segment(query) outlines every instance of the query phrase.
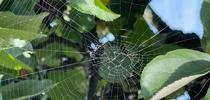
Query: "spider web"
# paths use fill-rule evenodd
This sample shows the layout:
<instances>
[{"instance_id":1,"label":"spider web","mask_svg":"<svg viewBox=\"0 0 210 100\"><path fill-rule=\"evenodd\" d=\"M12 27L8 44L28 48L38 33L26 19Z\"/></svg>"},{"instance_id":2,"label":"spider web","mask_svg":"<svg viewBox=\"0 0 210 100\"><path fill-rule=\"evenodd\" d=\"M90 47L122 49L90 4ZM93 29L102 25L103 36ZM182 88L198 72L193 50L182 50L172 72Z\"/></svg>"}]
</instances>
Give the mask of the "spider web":
<instances>
[{"instance_id":1,"label":"spider web","mask_svg":"<svg viewBox=\"0 0 210 100\"><path fill-rule=\"evenodd\" d=\"M56 24L57 28L60 26L66 39L64 40L53 38L48 39L47 41L52 42L56 41L60 45L50 46L47 48L33 48L35 52L45 52L37 55L43 59L38 59L37 71L30 73L25 74L24 77L31 76L40 75L39 78L42 79L52 79L55 83L52 90L51 88L43 90L38 96L34 96L34 100L46 97L51 95L53 100L78 100L83 99L94 100L95 96L91 97L88 97L89 89L94 88L94 83L89 82L93 79L97 80L99 85L95 85L100 88L96 90L96 96L103 100L109 99L116 100L120 99L129 100L133 100L139 97L140 91L139 92L140 85L139 80L140 76L139 75L142 69L145 65L147 61L148 62L155 56L166 53L168 51L164 51L164 45L159 44L165 40L163 39L155 39L159 36L154 34L154 35L147 39L143 38L150 33L150 29L143 30L140 32L136 42L125 41L131 37L121 34L117 34L113 33L116 38L114 42L109 42L105 44L100 44L98 40L99 38L94 35L93 32L83 28L83 25L77 24L79 23L73 19L76 18L81 17L81 13L77 12L69 22L64 20L64 26L60 23ZM82 34L86 41L82 42L87 46L84 50L80 51L74 50L74 46L70 44L71 33L70 35L68 30L77 32ZM134 6L144 9L147 5L136 4L133 0L129 1L120 0L120 3L108 3L107 5L108 7L117 6L120 13L118 14L122 14L122 2L131 4L129 6L128 17L126 22L129 26L129 20L131 19L133 7ZM49 6L44 9L50 13L52 8L60 15L64 16L68 16L68 13L62 11L58 8L54 7L58 4L51 5L53 1L43 1ZM18 10L20 6L12 5L5 5L11 7L10 11L17 11L22 14L26 15L29 13L24 11ZM59 61L56 59L51 62L47 63L53 66L45 65L46 55L51 55L47 58L53 58L55 56L61 60ZM21 77L10 77L12 78L3 79L2 82L8 82L8 83L17 81ZM81 57L76 58L78 61L74 61L71 57L64 55L70 53L70 55L74 55L79 53ZM90 43L98 43L99 47L95 50L90 48ZM62 3L61 7L65 6L68 2L68 0L66 3L61 0L57 4ZM54 13L54 17L62 20L61 17ZM84 29L86 32L82 33L80 32L80 28ZM40 41L46 41L41 39L33 42L40 43ZM60 65L56 65L53 63L57 61L60 62ZM127 31L130 29L122 28L119 30ZM47 43L43 44L39 45L42 47L46 47ZM26 60L27 64L33 64L33 62ZM53 20L49 18L49 23L53 24ZM40 30L44 30L46 27L42 26ZM19 88L18 91L21 91L26 88ZM40 6L37 1L32 1ZM116 31L118 25L113 24L114 28L116 25ZM79 26L75 28L72 24ZM24 4L25 2L22 4L31 6L29 4ZM71 12L75 11L75 9L72 9ZM67 43L69 47L65 47ZM12 94L7 96L14 96ZM44 35L44 32L40 33ZM160 30L159 33L162 31L164 30ZM61 44L65 44L64 46ZM17 94L20 92L16 92Z\"/></svg>"}]
</instances>

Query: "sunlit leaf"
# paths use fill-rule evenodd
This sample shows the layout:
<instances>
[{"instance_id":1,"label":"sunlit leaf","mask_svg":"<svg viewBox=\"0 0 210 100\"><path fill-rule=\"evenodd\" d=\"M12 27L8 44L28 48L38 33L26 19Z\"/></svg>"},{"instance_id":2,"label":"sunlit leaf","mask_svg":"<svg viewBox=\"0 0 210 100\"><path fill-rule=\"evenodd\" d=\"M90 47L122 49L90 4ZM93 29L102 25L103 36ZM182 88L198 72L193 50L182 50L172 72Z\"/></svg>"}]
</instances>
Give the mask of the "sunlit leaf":
<instances>
[{"instance_id":1,"label":"sunlit leaf","mask_svg":"<svg viewBox=\"0 0 210 100\"><path fill-rule=\"evenodd\" d=\"M101 1L102 0L69 0L70 4L69 5L79 11L83 13L84 13L88 14L93 15L105 21L113 21L113 20L118 18L119 17L121 16L117 14L108 9Z\"/></svg>"},{"instance_id":2,"label":"sunlit leaf","mask_svg":"<svg viewBox=\"0 0 210 100\"><path fill-rule=\"evenodd\" d=\"M209 88L207 93L205 97L205 100L210 100L210 88Z\"/></svg>"},{"instance_id":3,"label":"sunlit leaf","mask_svg":"<svg viewBox=\"0 0 210 100\"><path fill-rule=\"evenodd\" d=\"M9 54L4 51L0 51L0 65L1 73L6 74L14 75L18 75L20 74L19 71L21 70L25 70L32 71L32 68L22 62L10 54Z\"/></svg>"},{"instance_id":4,"label":"sunlit leaf","mask_svg":"<svg viewBox=\"0 0 210 100\"><path fill-rule=\"evenodd\" d=\"M0 0L0 6L1 4L3 1L4 0Z\"/></svg>"},{"instance_id":5,"label":"sunlit leaf","mask_svg":"<svg viewBox=\"0 0 210 100\"><path fill-rule=\"evenodd\" d=\"M39 15L31 16L19 16L12 14L14 13L8 12L0 12L0 43L0 47L4 47L9 45L13 45L10 43L13 43L14 39L27 40L31 40L38 37L39 36L38 32L41 24L44 17L47 16L47 13L43 13Z\"/></svg>"},{"instance_id":6,"label":"sunlit leaf","mask_svg":"<svg viewBox=\"0 0 210 100\"><path fill-rule=\"evenodd\" d=\"M209 73L208 71L207 73L194 75L186 77L184 77L176 81L171 84L168 85L160 90L153 96L151 100L155 100L163 98L169 95L183 87L192 81L198 78L207 74L208 73Z\"/></svg>"},{"instance_id":7,"label":"sunlit leaf","mask_svg":"<svg viewBox=\"0 0 210 100\"><path fill-rule=\"evenodd\" d=\"M163 88L166 87L167 89L166 90L171 90L166 92L169 94L163 94L166 96L182 87L194 79L206 74L206 73L210 71L210 56L207 54L196 51L185 49L180 49L178 50L172 51L166 54L167 55L162 55L155 58L149 63L147 65L144 69L141 76L141 84L142 92L145 98L150 98ZM167 86L171 87L170 88L170 89L167 88Z\"/></svg>"}]
</instances>

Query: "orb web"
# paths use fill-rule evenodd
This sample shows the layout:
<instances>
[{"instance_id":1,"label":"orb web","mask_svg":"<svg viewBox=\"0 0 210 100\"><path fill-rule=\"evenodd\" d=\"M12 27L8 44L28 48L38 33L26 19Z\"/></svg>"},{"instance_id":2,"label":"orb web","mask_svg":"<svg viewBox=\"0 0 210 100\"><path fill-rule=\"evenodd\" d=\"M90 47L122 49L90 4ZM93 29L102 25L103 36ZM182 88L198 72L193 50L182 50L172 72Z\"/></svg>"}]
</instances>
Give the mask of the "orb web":
<instances>
[{"instance_id":1,"label":"orb web","mask_svg":"<svg viewBox=\"0 0 210 100\"><path fill-rule=\"evenodd\" d=\"M125 80L125 78L132 76L132 73L134 69L135 65L136 64L138 59L136 59L134 54L132 54L132 52L128 50L124 50L118 46L109 46L111 47L107 47L103 52L104 52L101 56L102 58L100 63L100 67L98 72L101 77L110 82L114 82L112 83L119 82Z\"/></svg>"}]
</instances>

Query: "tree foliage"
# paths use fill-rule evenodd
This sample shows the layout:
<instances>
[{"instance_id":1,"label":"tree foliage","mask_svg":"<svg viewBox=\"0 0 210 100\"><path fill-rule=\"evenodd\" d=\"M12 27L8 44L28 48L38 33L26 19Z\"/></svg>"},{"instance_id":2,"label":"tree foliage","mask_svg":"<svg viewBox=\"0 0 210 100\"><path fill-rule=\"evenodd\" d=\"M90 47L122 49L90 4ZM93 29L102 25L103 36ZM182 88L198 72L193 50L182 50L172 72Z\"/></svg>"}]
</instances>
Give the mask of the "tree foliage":
<instances>
[{"instance_id":1,"label":"tree foliage","mask_svg":"<svg viewBox=\"0 0 210 100\"><path fill-rule=\"evenodd\" d=\"M188 49L175 43L165 44L166 37L154 34L150 31L148 26L142 16L145 8L150 0L0 0L0 92L0 100L20 99L41 100L83 100L86 98L89 100L124 100L151 99L156 100L164 98L169 99L177 98L187 89L203 82L199 79L209 74L210 70L210 25L209 12L210 4L209 0L205 0L202 9L202 19L205 29L205 37L201 40L202 44L203 52ZM210 97L210 89L201 95L205 95L206 100ZM113 41L107 40L107 34L113 35ZM209 80L209 76L207 78L206 84ZM190 95L193 97L198 95ZM181 41L175 41L178 43Z\"/></svg>"}]
</instances>

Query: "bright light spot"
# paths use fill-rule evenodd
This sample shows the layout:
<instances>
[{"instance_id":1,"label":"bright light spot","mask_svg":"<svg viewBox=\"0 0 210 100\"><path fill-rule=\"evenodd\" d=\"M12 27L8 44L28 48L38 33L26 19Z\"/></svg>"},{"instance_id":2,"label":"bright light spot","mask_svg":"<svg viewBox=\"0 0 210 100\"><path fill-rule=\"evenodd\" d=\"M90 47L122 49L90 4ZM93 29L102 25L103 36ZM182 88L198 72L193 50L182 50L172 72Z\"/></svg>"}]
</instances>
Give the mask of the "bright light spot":
<instances>
[{"instance_id":1,"label":"bright light spot","mask_svg":"<svg viewBox=\"0 0 210 100\"><path fill-rule=\"evenodd\" d=\"M57 24L56 22L52 22L51 24L50 22L50 27L54 27L58 25Z\"/></svg>"},{"instance_id":2,"label":"bright light spot","mask_svg":"<svg viewBox=\"0 0 210 100\"><path fill-rule=\"evenodd\" d=\"M41 59L42 63L43 62L46 60L43 56Z\"/></svg>"},{"instance_id":3,"label":"bright light spot","mask_svg":"<svg viewBox=\"0 0 210 100\"><path fill-rule=\"evenodd\" d=\"M91 42L90 47L95 50L97 48L95 44L93 42L92 44Z\"/></svg>"},{"instance_id":4,"label":"bright light spot","mask_svg":"<svg viewBox=\"0 0 210 100\"><path fill-rule=\"evenodd\" d=\"M109 40L105 37L104 37L100 39L99 38L99 42L103 44L107 43L108 41Z\"/></svg>"},{"instance_id":5,"label":"bright light spot","mask_svg":"<svg viewBox=\"0 0 210 100\"><path fill-rule=\"evenodd\" d=\"M66 57L62 57L62 61L67 61L69 59Z\"/></svg>"},{"instance_id":6,"label":"bright light spot","mask_svg":"<svg viewBox=\"0 0 210 100\"><path fill-rule=\"evenodd\" d=\"M31 51L26 51L24 52L23 53L24 57L27 58L31 58L31 54L35 53Z\"/></svg>"},{"instance_id":7,"label":"bright light spot","mask_svg":"<svg viewBox=\"0 0 210 100\"><path fill-rule=\"evenodd\" d=\"M176 98L178 99L175 100L190 100L191 98L188 93L189 92L185 91L184 94Z\"/></svg>"},{"instance_id":8,"label":"bright light spot","mask_svg":"<svg viewBox=\"0 0 210 100\"><path fill-rule=\"evenodd\" d=\"M12 39L10 43L15 47L19 47L20 48L24 47L27 43L25 40L16 39Z\"/></svg>"},{"instance_id":9,"label":"bright light spot","mask_svg":"<svg viewBox=\"0 0 210 100\"><path fill-rule=\"evenodd\" d=\"M69 22L70 20L70 18L66 15L64 13L63 17L65 21Z\"/></svg>"},{"instance_id":10,"label":"bright light spot","mask_svg":"<svg viewBox=\"0 0 210 100\"><path fill-rule=\"evenodd\" d=\"M106 36L107 39L112 42L113 41L115 40L115 36L111 33L108 33Z\"/></svg>"}]
</instances>

